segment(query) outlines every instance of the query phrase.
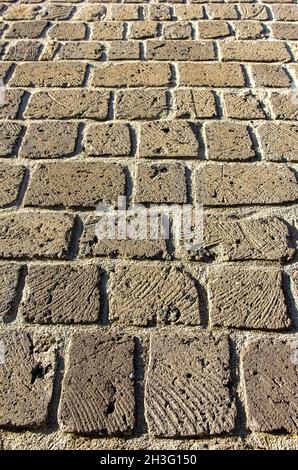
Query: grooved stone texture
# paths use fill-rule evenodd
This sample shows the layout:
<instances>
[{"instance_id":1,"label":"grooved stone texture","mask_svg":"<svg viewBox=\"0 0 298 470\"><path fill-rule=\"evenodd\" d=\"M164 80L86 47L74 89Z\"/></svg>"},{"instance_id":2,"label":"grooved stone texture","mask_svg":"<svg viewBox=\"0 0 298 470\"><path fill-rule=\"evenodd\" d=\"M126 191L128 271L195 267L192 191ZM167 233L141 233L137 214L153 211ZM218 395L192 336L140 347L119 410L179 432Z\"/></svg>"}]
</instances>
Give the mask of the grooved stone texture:
<instances>
[{"instance_id":1,"label":"grooved stone texture","mask_svg":"<svg viewBox=\"0 0 298 470\"><path fill-rule=\"evenodd\" d=\"M61 404L59 412L60 423L64 431L88 434L96 432L100 434L130 434L134 426L134 370L133 361L134 341L131 337L111 336L102 333L96 334L89 334L83 333L72 338L69 354L69 366L63 381Z\"/></svg>"},{"instance_id":2,"label":"grooved stone texture","mask_svg":"<svg viewBox=\"0 0 298 470\"><path fill-rule=\"evenodd\" d=\"M297 378L298 350L298 178L298 6L296 0L20 0L6 0L0 6L0 449L9 450L201 450L298 450Z\"/></svg>"},{"instance_id":3,"label":"grooved stone texture","mask_svg":"<svg viewBox=\"0 0 298 470\"><path fill-rule=\"evenodd\" d=\"M148 418L150 431L157 436L191 436L211 434L218 434L232 431L234 427L235 410L229 394L230 381L229 372L229 347L227 337L221 336L216 338L211 334L202 333L195 335L159 333L153 336L151 342L151 358L146 387L146 413Z\"/></svg>"}]
</instances>

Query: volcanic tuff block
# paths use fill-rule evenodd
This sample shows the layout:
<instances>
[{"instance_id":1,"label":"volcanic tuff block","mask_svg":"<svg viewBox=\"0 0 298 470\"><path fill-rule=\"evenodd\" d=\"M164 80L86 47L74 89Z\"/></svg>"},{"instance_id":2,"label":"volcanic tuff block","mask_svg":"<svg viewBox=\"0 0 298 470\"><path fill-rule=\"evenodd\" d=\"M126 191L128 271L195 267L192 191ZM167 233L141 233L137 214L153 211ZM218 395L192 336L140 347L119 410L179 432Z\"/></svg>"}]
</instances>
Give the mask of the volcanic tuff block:
<instances>
[{"instance_id":1,"label":"volcanic tuff block","mask_svg":"<svg viewBox=\"0 0 298 470\"><path fill-rule=\"evenodd\" d=\"M220 50L224 61L233 61L256 62L290 62L291 57L284 43L280 41L269 42L267 41L258 41L257 43L254 41L242 41L238 40L237 42L226 42L220 44Z\"/></svg>"},{"instance_id":2,"label":"volcanic tuff block","mask_svg":"<svg viewBox=\"0 0 298 470\"><path fill-rule=\"evenodd\" d=\"M266 160L277 161L283 162L284 161L298 161L298 125L287 123L266 122L261 124L258 128L258 135L259 135L263 153Z\"/></svg>"},{"instance_id":3,"label":"volcanic tuff block","mask_svg":"<svg viewBox=\"0 0 298 470\"><path fill-rule=\"evenodd\" d=\"M80 246L80 255L83 257L95 257L108 256L112 257L119 256L127 258L133 258L140 259L144 258L153 259L160 259L166 257L167 249L166 241L162 239L153 240L133 239L127 234L126 239L118 235L118 227L116 223L115 233L112 234L113 238L108 240L107 237L100 239L97 233L97 229L102 226L103 222L102 217L91 217L86 218L84 229L81 239ZM149 227L149 219L148 221L147 227Z\"/></svg>"},{"instance_id":4,"label":"volcanic tuff block","mask_svg":"<svg viewBox=\"0 0 298 470\"><path fill-rule=\"evenodd\" d=\"M17 123L13 122L6 121L8 122L0 122L0 157L9 157L15 155L16 151L16 147L17 143L23 128L24 127Z\"/></svg>"},{"instance_id":5,"label":"volcanic tuff block","mask_svg":"<svg viewBox=\"0 0 298 470\"><path fill-rule=\"evenodd\" d=\"M262 340L254 341L247 346L242 353L242 372L245 382L245 396L248 421L248 426L250 430L263 432L280 431L295 432L297 428L296 419L298 411L298 401L297 394L293 391L297 390L298 380L297 357L297 340L281 340L273 338L262 338Z\"/></svg>"},{"instance_id":6,"label":"volcanic tuff block","mask_svg":"<svg viewBox=\"0 0 298 470\"><path fill-rule=\"evenodd\" d=\"M134 87L150 86L155 87L165 86L171 83L171 70L169 64L163 64L136 62L129 64L125 63L105 64L94 68L92 85L96 87L104 86L113 87L129 86Z\"/></svg>"},{"instance_id":7,"label":"volcanic tuff block","mask_svg":"<svg viewBox=\"0 0 298 470\"><path fill-rule=\"evenodd\" d=\"M173 158L194 157L198 158L199 154L199 144L197 139L195 126L191 122L177 121L168 122L150 122L140 124L140 140L139 153L140 157L151 157L160 158L164 157Z\"/></svg>"},{"instance_id":8,"label":"volcanic tuff block","mask_svg":"<svg viewBox=\"0 0 298 470\"><path fill-rule=\"evenodd\" d=\"M117 123L115 124L93 124L87 126L84 143L86 150L89 155L100 156L123 156L130 155L132 150L130 132L130 128L127 124Z\"/></svg>"},{"instance_id":9,"label":"volcanic tuff block","mask_svg":"<svg viewBox=\"0 0 298 470\"><path fill-rule=\"evenodd\" d=\"M108 202L117 202L118 197L125 193L125 176L122 165L116 164L108 164L101 162L63 162L59 163L54 163L38 165L31 179L31 183L27 192L25 200L25 206L43 206L47 207L52 206L76 207L80 206L87 207L95 207L98 202L104 200Z\"/></svg>"},{"instance_id":10,"label":"volcanic tuff block","mask_svg":"<svg viewBox=\"0 0 298 470\"><path fill-rule=\"evenodd\" d=\"M207 145L208 159L213 160L233 161L234 160L250 160L255 157L255 153L249 131L249 127L243 124L227 122L217 122L206 124L205 128Z\"/></svg>"},{"instance_id":11,"label":"volcanic tuff block","mask_svg":"<svg viewBox=\"0 0 298 470\"><path fill-rule=\"evenodd\" d=\"M183 449L296 449L298 430L297 395L298 327L295 309L298 292L297 258L298 146L298 6L292 0L108 0L5 0L0 6L0 209L0 332L9 339L9 357L0 339L0 449Z\"/></svg>"},{"instance_id":12,"label":"volcanic tuff block","mask_svg":"<svg viewBox=\"0 0 298 470\"><path fill-rule=\"evenodd\" d=\"M152 336L151 343L151 358L147 377L146 390L146 413L149 425L149 430L153 435L166 437L181 436L199 436L217 434L224 432L231 432L234 428L235 410L229 394L230 379L229 362L229 347L227 337L223 335L216 337L209 333L188 334L184 333L157 333Z\"/></svg>"},{"instance_id":13,"label":"volcanic tuff block","mask_svg":"<svg viewBox=\"0 0 298 470\"><path fill-rule=\"evenodd\" d=\"M39 91L34 93L31 97L27 107L24 113L24 117L30 119L52 119L75 118L92 118L98 120L106 120L108 117L108 111L110 95L109 92L93 90L75 90L67 89L65 90Z\"/></svg>"},{"instance_id":14,"label":"volcanic tuff block","mask_svg":"<svg viewBox=\"0 0 298 470\"><path fill-rule=\"evenodd\" d=\"M112 275L109 289L110 295L110 317L112 322L116 322L121 325L151 326L155 324L173 324L196 325L200 324L198 292L194 281L190 275L186 272L175 268L159 266L150 266L139 264L118 266Z\"/></svg>"},{"instance_id":15,"label":"volcanic tuff block","mask_svg":"<svg viewBox=\"0 0 298 470\"><path fill-rule=\"evenodd\" d=\"M38 63L27 63L17 64L17 65L12 78L10 82L11 86L23 86L32 87L36 86L45 87L66 87L83 86L86 68L86 64L81 62L68 62L70 63L62 62L50 62L44 63L40 62Z\"/></svg>"},{"instance_id":16,"label":"volcanic tuff block","mask_svg":"<svg viewBox=\"0 0 298 470\"><path fill-rule=\"evenodd\" d=\"M261 87L290 87L290 80L288 75L285 70L281 65L275 64L252 64L250 67L252 72L254 82L255 82L256 86Z\"/></svg>"},{"instance_id":17,"label":"volcanic tuff block","mask_svg":"<svg viewBox=\"0 0 298 470\"><path fill-rule=\"evenodd\" d=\"M17 291L18 281L20 273L20 266L9 264L0 265L0 322L7 320L9 320L10 314L13 313L14 307L15 298L17 297Z\"/></svg>"},{"instance_id":18,"label":"volcanic tuff block","mask_svg":"<svg viewBox=\"0 0 298 470\"><path fill-rule=\"evenodd\" d=\"M15 204L17 200L20 190L21 184L23 180L25 171L25 167L19 166L14 165L2 164L0 171L0 207L6 207L4 206Z\"/></svg>"},{"instance_id":19,"label":"volcanic tuff block","mask_svg":"<svg viewBox=\"0 0 298 470\"><path fill-rule=\"evenodd\" d=\"M38 347L34 345L34 340L42 340L36 335L32 336L32 334L19 331L11 331L6 333L0 332L1 345L3 345L4 355L3 362L0 367L0 380L1 384L0 393L0 425L4 426L24 428L33 428L43 425L47 420L49 407L52 395L53 385L53 378L55 366L55 356L51 346L48 350L38 350Z\"/></svg>"},{"instance_id":20,"label":"volcanic tuff block","mask_svg":"<svg viewBox=\"0 0 298 470\"><path fill-rule=\"evenodd\" d=\"M125 90L122 91L117 94L115 109L116 107L116 119L132 120L153 119L158 119L166 116L168 107L166 91L154 88L155 89L147 89Z\"/></svg>"},{"instance_id":21,"label":"volcanic tuff block","mask_svg":"<svg viewBox=\"0 0 298 470\"><path fill-rule=\"evenodd\" d=\"M77 137L79 128L77 123L60 121L53 122L29 123L26 134L21 146L20 153L21 157L35 159L44 159L57 158L72 155L75 150Z\"/></svg>"},{"instance_id":22,"label":"volcanic tuff block","mask_svg":"<svg viewBox=\"0 0 298 470\"><path fill-rule=\"evenodd\" d=\"M9 89L5 91L4 95L0 101L0 118L3 119L16 119L18 114L18 110L19 110L22 98L24 95L24 91L22 90L15 90Z\"/></svg>"},{"instance_id":23,"label":"volcanic tuff block","mask_svg":"<svg viewBox=\"0 0 298 470\"><path fill-rule=\"evenodd\" d=\"M224 100L226 115L228 118L241 119L266 119L266 115L265 108L264 104L260 97L250 92L243 93L224 93Z\"/></svg>"},{"instance_id":24,"label":"volcanic tuff block","mask_svg":"<svg viewBox=\"0 0 298 470\"><path fill-rule=\"evenodd\" d=\"M288 315L282 288L282 277L280 271L273 269L246 268L232 267L221 267L209 271L209 279L208 288L209 296L210 318L213 326L219 326L258 329L268 329L275 330L288 328L292 325Z\"/></svg>"},{"instance_id":25,"label":"volcanic tuff block","mask_svg":"<svg viewBox=\"0 0 298 470\"><path fill-rule=\"evenodd\" d=\"M37 323L88 323L97 322L99 317L100 300L99 283L99 270L97 266L90 265L86 266L74 265L53 265L51 266L30 266L26 280L26 289L21 312L26 321Z\"/></svg>"},{"instance_id":26,"label":"volcanic tuff block","mask_svg":"<svg viewBox=\"0 0 298 470\"><path fill-rule=\"evenodd\" d=\"M180 85L185 86L198 86L202 87L206 86L211 87L241 87L245 85L243 70L240 64L210 63L202 64L185 62L178 65L180 80Z\"/></svg>"},{"instance_id":27,"label":"volcanic tuff block","mask_svg":"<svg viewBox=\"0 0 298 470\"><path fill-rule=\"evenodd\" d=\"M67 432L71 432L88 434L96 432L98 434L130 434L134 426L134 369L133 365L134 341L130 336L113 336L103 333L81 333L73 336L71 340L67 372L64 376L59 414L60 427ZM88 365L82 368L82 364Z\"/></svg>"},{"instance_id":28,"label":"volcanic tuff block","mask_svg":"<svg viewBox=\"0 0 298 470\"><path fill-rule=\"evenodd\" d=\"M271 93L270 100L273 112L276 118L276 119L287 120L298 120L298 98L293 96L293 91L288 93Z\"/></svg>"},{"instance_id":29,"label":"volcanic tuff block","mask_svg":"<svg viewBox=\"0 0 298 470\"><path fill-rule=\"evenodd\" d=\"M236 165L220 164L215 164L203 165L197 170L195 186L196 190L196 199L199 203L212 206L221 205L225 206L229 205L248 204L270 204L294 201L298 200L298 184L294 173L287 166L279 166L278 169L275 165L265 164L248 165L240 163Z\"/></svg>"},{"instance_id":30,"label":"volcanic tuff block","mask_svg":"<svg viewBox=\"0 0 298 470\"><path fill-rule=\"evenodd\" d=\"M289 229L283 221L275 217L244 218L240 219L235 216L225 217L221 214L220 216L215 216L208 214L204 214L204 233L203 246L201 250L185 253L184 249L180 248L180 255L210 261L214 260L223 261L256 260L275 260L284 261L292 259L295 251L291 239Z\"/></svg>"},{"instance_id":31,"label":"volcanic tuff block","mask_svg":"<svg viewBox=\"0 0 298 470\"><path fill-rule=\"evenodd\" d=\"M172 40L162 41L159 40L155 41L153 40L147 43L147 58L151 60L163 60L167 61L171 60L180 61L188 60L193 61L206 61L215 59L215 52L212 43L208 41L177 41L179 40L171 41Z\"/></svg>"},{"instance_id":32,"label":"volcanic tuff block","mask_svg":"<svg viewBox=\"0 0 298 470\"><path fill-rule=\"evenodd\" d=\"M214 92L207 90L179 89L179 88L174 91L176 110L176 118L184 118L188 119L193 118L209 118L216 117L217 113L216 105L215 96Z\"/></svg>"},{"instance_id":33,"label":"volcanic tuff block","mask_svg":"<svg viewBox=\"0 0 298 470\"><path fill-rule=\"evenodd\" d=\"M185 168L182 164L138 164L136 168L135 195L133 200L137 203L176 203L187 203Z\"/></svg>"},{"instance_id":34,"label":"volcanic tuff block","mask_svg":"<svg viewBox=\"0 0 298 470\"><path fill-rule=\"evenodd\" d=\"M56 213L41 213L23 212L21 213L6 213L0 216L0 257L5 258L30 258L67 258L69 254L70 244L70 238L74 220L72 216L60 212Z\"/></svg>"},{"instance_id":35,"label":"volcanic tuff block","mask_svg":"<svg viewBox=\"0 0 298 470\"><path fill-rule=\"evenodd\" d=\"M14 22L10 23L10 27L5 34L5 38L14 39L34 39L39 38L49 23L46 21L27 21L25 22Z\"/></svg>"}]
</instances>

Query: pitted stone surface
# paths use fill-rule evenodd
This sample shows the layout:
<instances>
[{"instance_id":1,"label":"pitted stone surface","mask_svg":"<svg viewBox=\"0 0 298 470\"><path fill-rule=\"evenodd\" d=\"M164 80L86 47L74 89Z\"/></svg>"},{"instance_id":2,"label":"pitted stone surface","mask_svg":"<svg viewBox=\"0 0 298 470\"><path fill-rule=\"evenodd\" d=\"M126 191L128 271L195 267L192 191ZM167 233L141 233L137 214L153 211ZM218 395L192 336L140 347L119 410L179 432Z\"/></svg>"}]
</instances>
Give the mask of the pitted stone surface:
<instances>
[{"instance_id":1,"label":"pitted stone surface","mask_svg":"<svg viewBox=\"0 0 298 470\"><path fill-rule=\"evenodd\" d=\"M223 268L217 268L209 272L209 300L211 324L215 326L235 327L240 328L257 329L282 330L291 327L291 322L288 314L282 287L282 280L281 271L275 270L252 268L225 267Z\"/></svg>"},{"instance_id":2,"label":"pitted stone surface","mask_svg":"<svg viewBox=\"0 0 298 470\"><path fill-rule=\"evenodd\" d=\"M113 450L138 449L175 450L296 449L298 430L296 380L297 345L298 135L298 6L290 0L186 0L52 0L9 0L0 5L0 161L0 334L9 340L8 368L3 362L4 344L0 341L0 449L102 449Z\"/></svg>"},{"instance_id":3,"label":"pitted stone surface","mask_svg":"<svg viewBox=\"0 0 298 470\"><path fill-rule=\"evenodd\" d=\"M0 380L1 384L0 397L0 425L6 427L27 428L35 428L46 423L48 419L48 411L52 396L55 367L55 355L50 344L49 350L38 350L38 344L35 348L34 341L39 339L29 333L16 330L5 333L0 332L1 347L3 354L0 367Z\"/></svg>"},{"instance_id":4,"label":"pitted stone surface","mask_svg":"<svg viewBox=\"0 0 298 470\"><path fill-rule=\"evenodd\" d=\"M199 301L197 288L195 283L189 274L180 270L168 267L139 265L133 266L126 265L118 267L112 277L110 288L110 315L112 321L124 325L130 324L144 326L149 326L156 323L165 324L175 324L196 325L200 323L199 310Z\"/></svg>"},{"instance_id":5,"label":"pitted stone surface","mask_svg":"<svg viewBox=\"0 0 298 470\"><path fill-rule=\"evenodd\" d=\"M99 270L97 266L48 265L44 267L35 265L37 266L30 266L26 282L26 290L21 312L26 321L36 323L90 323L95 322L99 319L100 305L100 299Z\"/></svg>"},{"instance_id":6,"label":"pitted stone surface","mask_svg":"<svg viewBox=\"0 0 298 470\"><path fill-rule=\"evenodd\" d=\"M60 425L64 431L88 434L94 433L107 435L116 434L130 434L134 427L134 409L135 405L134 394L134 369L133 362L134 340L127 336L112 336L102 333L89 334L83 333L72 337L69 354L70 363L63 381L61 404L59 412ZM83 363L87 366L82 369Z\"/></svg>"},{"instance_id":7,"label":"pitted stone surface","mask_svg":"<svg viewBox=\"0 0 298 470\"><path fill-rule=\"evenodd\" d=\"M149 428L153 435L166 437L183 436L191 436L211 434L218 434L222 432L231 432L234 428L235 410L229 394L230 379L229 372L229 347L227 337L223 336L215 337L211 333L185 334L172 334L160 333L153 335L151 342L151 357L146 387L146 413L149 423Z\"/></svg>"},{"instance_id":8,"label":"pitted stone surface","mask_svg":"<svg viewBox=\"0 0 298 470\"><path fill-rule=\"evenodd\" d=\"M295 432L297 426L296 421L298 406L298 400L296 392L298 379L297 364L297 340L279 340L272 338L263 338L262 341L258 340L250 343L243 351L242 366L245 383L245 396L248 414L248 425L251 430L264 432L277 431Z\"/></svg>"}]
</instances>

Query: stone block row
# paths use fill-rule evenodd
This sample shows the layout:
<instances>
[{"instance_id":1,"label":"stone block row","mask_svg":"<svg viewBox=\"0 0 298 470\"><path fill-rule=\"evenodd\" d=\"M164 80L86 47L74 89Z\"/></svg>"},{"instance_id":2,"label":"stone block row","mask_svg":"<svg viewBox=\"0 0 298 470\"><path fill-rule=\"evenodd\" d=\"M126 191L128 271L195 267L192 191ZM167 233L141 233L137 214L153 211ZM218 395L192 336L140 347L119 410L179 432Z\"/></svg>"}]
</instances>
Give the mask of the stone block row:
<instances>
[{"instance_id":1,"label":"stone block row","mask_svg":"<svg viewBox=\"0 0 298 470\"><path fill-rule=\"evenodd\" d=\"M250 168L269 169L276 170L266 162L298 162L297 136L298 132L298 123L291 121L287 122L286 116L293 112L293 117L297 120L297 104L292 105L287 103L287 97L277 96L275 101L280 120L265 122L258 122L253 126L249 123L230 121L191 121L187 119L166 120L146 122L87 123L84 128L77 122L49 120L29 122L25 127L21 121L10 121L0 122L0 156L8 161L3 166L2 171L11 167L10 163L17 163L14 157L33 160L52 160L81 155L84 161L83 165L90 166L89 157L137 157L137 166L144 159L168 159L199 160L223 162L237 162L255 162L253 166L245 165L249 174ZM238 96L234 94L227 96L226 106L231 114L246 116L254 112L261 115L265 112L258 106L258 100L252 96ZM133 103L128 95L121 94L119 99L123 105L119 112L124 118L128 114L132 117L143 117L146 112L146 106L141 107L141 99L134 109L129 106ZM146 93L153 104L149 112L156 118L166 112L167 94L160 94L158 99L155 94ZM198 106L206 104L201 114L215 114L213 94L198 93ZM177 95L178 113L188 118L193 109L187 107L187 99L193 97L193 93L182 93ZM94 103L87 109L89 98L73 109L72 113L92 114L92 108L97 113L98 103ZM60 108L50 101L49 108L39 111L34 105L34 98L30 107L32 114L50 115ZM75 171L77 162L61 161L40 163L38 168L71 165ZM102 107L97 116L103 115L105 111ZM260 158L263 160L262 165L256 166ZM199 108L194 106L194 112L200 112ZM210 168L216 169L218 164L214 164ZM244 103L243 108L236 107ZM61 116L65 111L61 107Z\"/></svg>"},{"instance_id":2,"label":"stone block row","mask_svg":"<svg viewBox=\"0 0 298 470\"><path fill-rule=\"evenodd\" d=\"M96 209L98 203L103 202L109 203L116 207L120 196L125 196L127 188L127 166L117 163L78 161L39 163L26 182L27 190L23 185L28 171L24 166L7 163L3 164L0 173L1 188L0 197L0 208L19 206L22 201L25 207L47 208ZM202 162L195 167L192 173L192 179L194 203L212 207L261 205L292 203L298 201L298 185L296 175L293 169L282 163L278 165L271 163L208 163ZM140 163L136 165L133 190L133 203L180 204L190 202L187 185L186 167L181 163Z\"/></svg>"},{"instance_id":3,"label":"stone block row","mask_svg":"<svg viewBox=\"0 0 298 470\"><path fill-rule=\"evenodd\" d=\"M194 437L231 434L234 430L237 413L236 400L236 386L233 376L231 354L232 343L226 334L203 332L193 333L158 332L151 335L149 366L145 365L145 417L150 435L164 437ZM79 434L108 436L113 435L132 435L136 430L136 413L135 384L136 380L135 359L137 338L127 335L98 332L77 332L72 335L66 358L66 364L58 413L59 428L63 431ZM240 382L244 390L244 406L247 419L247 428L252 431L273 432L282 430L289 433L296 433L297 397L293 391L297 386L297 341L291 338L276 338L264 336L249 342L242 347L240 355ZM13 330L8 333L1 332L0 337L4 352L5 367L0 368L1 387L0 394L0 424L2 428L30 429L39 428L48 423L53 391L57 346L53 337L41 333Z\"/></svg>"},{"instance_id":4,"label":"stone block row","mask_svg":"<svg viewBox=\"0 0 298 470\"><path fill-rule=\"evenodd\" d=\"M119 262L108 274L107 293L102 278L102 269L100 264L84 264L80 263L62 264L30 264L25 271L21 265L2 263L0 267L1 288L0 293L1 306L0 317L3 322L11 321L18 314L27 323L48 324L101 323L103 316L104 295L108 294L108 310L105 314L111 324L122 328L130 326L149 327L160 325L176 325L195 326L204 325L206 314L212 327L284 331L293 328L293 323L285 296L285 282L281 269L274 267L252 267L229 265L208 268L206 281L199 275L191 274L187 267L177 266L166 263L152 264ZM208 301L208 313L206 313L199 294L203 284L206 286ZM294 295L297 284L297 272L293 270L292 281ZM18 307L18 300L21 296L20 288L24 285L22 300Z\"/></svg>"},{"instance_id":5,"label":"stone block row","mask_svg":"<svg viewBox=\"0 0 298 470\"><path fill-rule=\"evenodd\" d=\"M189 20L195 20L204 18L215 19L240 19L253 20L257 19L263 21L274 19L278 21L298 21L298 14L297 5L276 5L266 2L270 5L263 4L251 5L234 2L230 4L214 3L209 3L205 1L198 4L189 5L172 3L159 5L153 4L150 5L133 4L120 5L116 3L105 2L105 5L101 2L79 5L52 3L48 5L23 4L9 5L7 9L3 12L3 18L7 21L33 20L68 21L69 19L89 22L102 21L131 21L148 19L158 21Z\"/></svg>"},{"instance_id":6,"label":"stone block row","mask_svg":"<svg viewBox=\"0 0 298 470\"><path fill-rule=\"evenodd\" d=\"M291 21L266 21L255 18L229 19L196 20L198 19L171 21L163 23L155 20L131 21L127 23L119 21L101 21L88 24L91 31L91 39L95 41L111 41L111 43L126 40L143 40L160 38L165 40L206 39L213 39L221 41L226 39L235 37L241 40L258 40L272 37L277 40L295 41L297 37L298 24ZM20 39L24 40L33 39L61 41L84 41L87 36L87 24L80 21L70 22L58 22L54 23L43 20L28 21L24 22L3 22L3 33L1 37L5 39ZM260 5L255 4L246 6L256 7Z\"/></svg>"}]
</instances>

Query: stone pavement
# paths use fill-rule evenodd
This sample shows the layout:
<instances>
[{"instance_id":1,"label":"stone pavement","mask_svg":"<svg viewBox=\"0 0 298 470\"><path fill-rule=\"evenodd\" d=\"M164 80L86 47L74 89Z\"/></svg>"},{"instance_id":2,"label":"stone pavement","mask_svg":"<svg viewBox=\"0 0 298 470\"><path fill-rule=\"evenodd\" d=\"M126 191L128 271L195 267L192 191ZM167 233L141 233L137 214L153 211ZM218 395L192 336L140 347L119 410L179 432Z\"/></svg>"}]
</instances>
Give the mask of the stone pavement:
<instances>
[{"instance_id":1,"label":"stone pavement","mask_svg":"<svg viewBox=\"0 0 298 470\"><path fill-rule=\"evenodd\" d=\"M0 166L0 448L9 449L176 449L298 449L298 267L296 249L298 214L298 186L296 176L298 157L298 4L290 0L245 1L195 0L150 1L8 0L1 3ZM203 244L192 250L180 239L156 237L148 240L101 239L96 230L104 215L96 210L98 203L115 204L124 194L132 204L203 204Z\"/></svg>"}]
</instances>

